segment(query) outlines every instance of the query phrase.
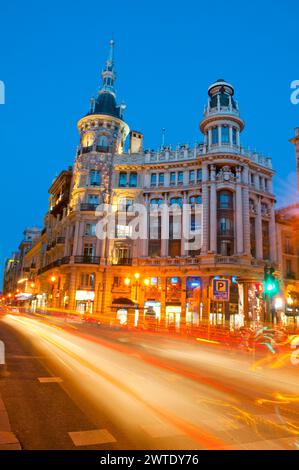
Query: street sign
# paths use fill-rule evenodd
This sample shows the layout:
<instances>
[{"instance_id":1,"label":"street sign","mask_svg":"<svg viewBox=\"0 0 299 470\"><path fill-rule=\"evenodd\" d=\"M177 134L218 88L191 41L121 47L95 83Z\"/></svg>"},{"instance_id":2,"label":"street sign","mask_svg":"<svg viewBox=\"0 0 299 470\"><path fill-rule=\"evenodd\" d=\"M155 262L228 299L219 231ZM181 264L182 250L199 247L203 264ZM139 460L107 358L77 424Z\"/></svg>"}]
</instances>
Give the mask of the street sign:
<instances>
[{"instance_id":1,"label":"street sign","mask_svg":"<svg viewBox=\"0 0 299 470\"><path fill-rule=\"evenodd\" d=\"M230 280L228 279L213 279L212 284L212 300L217 301L229 301L230 294L229 290L230 286Z\"/></svg>"}]
</instances>

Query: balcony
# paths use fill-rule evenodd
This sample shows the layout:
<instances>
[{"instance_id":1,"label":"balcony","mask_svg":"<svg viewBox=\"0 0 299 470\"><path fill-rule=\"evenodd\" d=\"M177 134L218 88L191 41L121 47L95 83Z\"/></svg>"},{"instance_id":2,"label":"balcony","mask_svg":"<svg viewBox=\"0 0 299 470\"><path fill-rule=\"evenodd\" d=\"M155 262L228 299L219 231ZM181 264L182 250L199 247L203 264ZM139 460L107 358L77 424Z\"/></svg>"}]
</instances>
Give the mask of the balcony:
<instances>
[{"instance_id":1,"label":"balcony","mask_svg":"<svg viewBox=\"0 0 299 470\"><path fill-rule=\"evenodd\" d=\"M100 264L100 257L96 256L75 256L74 258L74 262L77 264Z\"/></svg>"},{"instance_id":2,"label":"balcony","mask_svg":"<svg viewBox=\"0 0 299 470\"><path fill-rule=\"evenodd\" d=\"M107 146L96 146L96 151L100 153L105 153L109 152L109 147Z\"/></svg>"},{"instance_id":3,"label":"balcony","mask_svg":"<svg viewBox=\"0 0 299 470\"><path fill-rule=\"evenodd\" d=\"M64 257L59 261L61 261L61 265L69 264L70 262L70 256L66 256Z\"/></svg>"},{"instance_id":4,"label":"balcony","mask_svg":"<svg viewBox=\"0 0 299 470\"><path fill-rule=\"evenodd\" d=\"M86 203L81 203L80 207L80 211L86 211L95 212L98 206L98 204Z\"/></svg>"},{"instance_id":5,"label":"balcony","mask_svg":"<svg viewBox=\"0 0 299 470\"><path fill-rule=\"evenodd\" d=\"M120 258L117 260L113 260L112 263L113 265L128 266L132 265L132 258Z\"/></svg>"}]
</instances>

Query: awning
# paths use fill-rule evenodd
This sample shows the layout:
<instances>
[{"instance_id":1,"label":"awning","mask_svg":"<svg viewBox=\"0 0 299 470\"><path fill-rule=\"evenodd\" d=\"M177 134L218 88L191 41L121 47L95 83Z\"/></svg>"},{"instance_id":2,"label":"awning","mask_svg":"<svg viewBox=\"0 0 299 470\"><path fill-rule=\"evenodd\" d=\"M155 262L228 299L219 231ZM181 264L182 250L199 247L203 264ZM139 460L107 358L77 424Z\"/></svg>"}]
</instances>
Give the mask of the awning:
<instances>
[{"instance_id":1,"label":"awning","mask_svg":"<svg viewBox=\"0 0 299 470\"><path fill-rule=\"evenodd\" d=\"M111 308L121 309L119 308L126 309L138 309L139 307L139 305L135 303L130 299L126 298L118 298L113 300Z\"/></svg>"}]
</instances>

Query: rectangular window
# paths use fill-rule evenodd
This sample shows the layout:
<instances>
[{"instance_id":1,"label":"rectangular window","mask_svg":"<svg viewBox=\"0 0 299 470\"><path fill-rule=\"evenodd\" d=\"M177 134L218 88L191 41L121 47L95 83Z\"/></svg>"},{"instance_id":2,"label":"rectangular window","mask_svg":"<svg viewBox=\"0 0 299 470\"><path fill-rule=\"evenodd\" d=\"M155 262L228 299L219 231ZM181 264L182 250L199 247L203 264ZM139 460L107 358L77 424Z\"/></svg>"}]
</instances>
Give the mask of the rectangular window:
<instances>
[{"instance_id":1,"label":"rectangular window","mask_svg":"<svg viewBox=\"0 0 299 470\"><path fill-rule=\"evenodd\" d=\"M114 276L113 283L113 287L120 287L121 283L121 277L117 276Z\"/></svg>"},{"instance_id":2,"label":"rectangular window","mask_svg":"<svg viewBox=\"0 0 299 470\"><path fill-rule=\"evenodd\" d=\"M171 172L170 175L170 184L173 185L176 183L176 174L175 172Z\"/></svg>"},{"instance_id":3,"label":"rectangular window","mask_svg":"<svg viewBox=\"0 0 299 470\"><path fill-rule=\"evenodd\" d=\"M101 176L100 171L95 170L91 170L90 173L90 184L93 186L99 186L101 182Z\"/></svg>"},{"instance_id":4,"label":"rectangular window","mask_svg":"<svg viewBox=\"0 0 299 470\"><path fill-rule=\"evenodd\" d=\"M212 144L218 144L218 127L213 127L212 130Z\"/></svg>"},{"instance_id":5,"label":"rectangular window","mask_svg":"<svg viewBox=\"0 0 299 470\"><path fill-rule=\"evenodd\" d=\"M202 169L198 169L197 172L197 181L202 181Z\"/></svg>"},{"instance_id":6,"label":"rectangular window","mask_svg":"<svg viewBox=\"0 0 299 470\"><path fill-rule=\"evenodd\" d=\"M156 173L152 173L151 176L151 186L155 186L157 182L157 175Z\"/></svg>"},{"instance_id":7,"label":"rectangular window","mask_svg":"<svg viewBox=\"0 0 299 470\"><path fill-rule=\"evenodd\" d=\"M195 179L195 172L194 170L190 170L189 173L189 182L193 183Z\"/></svg>"},{"instance_id":8,"label":"rectangular window","mask_svg":"<svg viewBox=\"0 0 299 470\"><path fill-rule=\"evenodd\" d=\"M120 172L119 175L119 187L126 187L127 183L127 173L125 172Z\"/></svg>"},{"instance_id":9,"label":"rectangular window","mask_svg":"<svg viewBox=\"0 0 299 470\"><path fill-rule=\"evenodd\" d=\"M181 183L179 184L183 183L184 174L183 171L179 171L178 174L178 183Z\"/></svg>"},{"instance_id":10,"label":"rectangular window","mask_svg":"<svg viewBox=\"0 0 299 470\"><path fill-rule=\"evenodd\" d=\"M90 194L88 196L88 204L98 205L99 201L99 199L98 195Z\"/></svg>"},{"instance_id":11,"label":"rectangular window","mask_svg":"<svg viewBox=\"0 0 299 470\"><path fill-rule=\"evenodd\" d=\"M164 185L164 173L159 173L159 185Z\"/></svg>"},{"instance_id":12,"label":"rectangular window","mask_svg":"<svg viewBox=\"0 0 299 470\"><path fill-rule=\"evenodd\" d=\"M132 233L132 227L127 225L122 225L118 224L116 228L116 232L117 238L126 238L131 237Z\"/></svg>"},{"instance_id":13,"label":"rectangular window","mask_svg":"<svg viewBox=\"0 0 299 470\"><path fill-rule=\"evenodd\" d=\"M133 172L131 174L130 172L129 186L132 187L137 187L137 173Z\"/></svg>"},{"instance_id":14,"label":"rectangular window","mask_svg":"<svg viewBox=\"0 0 299 470\"><path fill-rule=\"evenodd\" d=\"M81 274L80 279L80 287L83 288L92 288L94 287L95 275L93 274Z\"/></svg>"},{"instance_id":15,"label":"rectangular window","mask_svg":"<svg viewBox=\"0 0 299 470\"><path fill-rule=\"evenodd\" d=\"M232 137L233 145L237 145L237 130L238 129L234 128L232 130Z\"/></svg>"},{"instance_id":16,"label":"rectangular window","mask_svg":"<svg viewBox=\"0 0 299 470\"><path fill-rule=\"evenodd\" d=\"M86 223L85 230L85 235L88 236L95 236L96 234L96 223Z\"/></svg>"},{"instance_id":17,"label":"rectangular window","mask_svg":"<svg viewBox=\"0 0 299 470\"><path fill-rule=\"evenodd\" d=\"M84 248L83 255L86 257L90 257L94 256L95 249L95 245L94 244L86 243L84 244Z\"/></svg>"},{"instance_id":18,"label":"rectangular window","mask_svg":"<svg viewBox=\"0 0 299 470\"><path fill-rule=\"evenodd\" d=\"M223 126L222 129L222 143L226 143L225 144L229 143L229 127L227 126Z\"/></svg>"}]
</instances>

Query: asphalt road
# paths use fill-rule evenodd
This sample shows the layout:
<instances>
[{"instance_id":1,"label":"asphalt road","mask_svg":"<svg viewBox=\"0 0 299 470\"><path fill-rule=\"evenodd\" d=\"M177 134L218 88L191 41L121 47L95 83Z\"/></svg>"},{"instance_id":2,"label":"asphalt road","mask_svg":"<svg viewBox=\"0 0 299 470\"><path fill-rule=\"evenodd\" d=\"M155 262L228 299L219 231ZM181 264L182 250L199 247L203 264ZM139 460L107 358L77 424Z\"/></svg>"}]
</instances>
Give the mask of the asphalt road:
<instances>
[{"instance_id":1,"label":"asphalt road","mask_svg":"<svg viewBox=\"0 0 299 470\"><path fill-rule=\"evenodd\" d=\"M24 449L299 449L299 365L291 364L289 356L255 356L251 353L230 351L217 345L203 343L198 339L187 340L161 334L123 331L39 317L7 314L0 321L0 338L6 342L9 376L0 380L0 392L8 410L12 426ZM40 382L46 377L52 377L53 382Z\"/></svg>"}]
</instances>

